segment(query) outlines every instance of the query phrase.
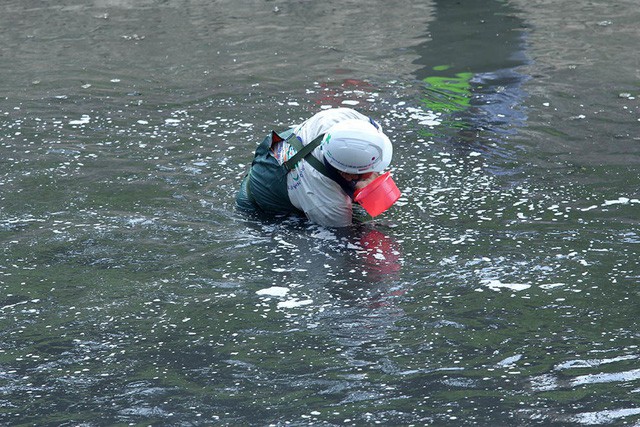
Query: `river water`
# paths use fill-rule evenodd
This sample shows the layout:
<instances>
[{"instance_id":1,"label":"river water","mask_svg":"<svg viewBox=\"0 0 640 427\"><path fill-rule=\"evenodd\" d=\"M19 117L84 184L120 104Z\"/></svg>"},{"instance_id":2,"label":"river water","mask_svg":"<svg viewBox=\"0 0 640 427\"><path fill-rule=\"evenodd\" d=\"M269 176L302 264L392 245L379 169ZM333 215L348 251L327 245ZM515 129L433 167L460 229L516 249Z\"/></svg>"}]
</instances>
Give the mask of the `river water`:
<instances>
[{"instance_id":1,"label":"river water","mask_svg":"<svg viewBox=\"0 0 640 427\"><path fill-rule=\"evenodd\" d=\"M0 421L4 425L300 425L640 425L639 243L640 105L640 10L635 0L557 2L546 0L381 1L189 0L4 0L0 6ZM387 213L347 230L324 229L297 218L269 220L245 216L234 209L234 194L258 143L270 129L282 129L332 105L356 108L381 122L396 146L392 171L404 197Z\"/></svg>"}]
</instances>

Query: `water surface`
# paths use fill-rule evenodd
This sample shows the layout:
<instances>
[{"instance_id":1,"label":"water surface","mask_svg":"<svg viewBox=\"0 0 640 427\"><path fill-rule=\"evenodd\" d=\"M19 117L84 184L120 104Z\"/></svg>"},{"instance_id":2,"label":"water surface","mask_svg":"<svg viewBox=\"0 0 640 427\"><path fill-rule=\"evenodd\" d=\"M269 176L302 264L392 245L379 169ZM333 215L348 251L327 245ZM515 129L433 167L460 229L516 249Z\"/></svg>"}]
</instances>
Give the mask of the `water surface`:
<instances>
[{"instance_id":1,"label":"water surface","mask_svg":"<svg viewBox=\"0 0 640 427\"><path fill-rule=\"evenodd\" d=\"M638 160L640 137L637 10L633 1L560 3L544 1L372 2L365 12L357 2L223 1L66 1L55 4L12 0L4 2L0 19L0 242L0 422L9 425L633 425L640 423L640 372L638 340L639 225ZM297 218L266 220L242 215L234 209L234 193L264 132L295 123L329 106L352 106L381 121L396 146L392 172L404 195L386 214L347 230L324 229Z\"/></svg>"}]
</instances>

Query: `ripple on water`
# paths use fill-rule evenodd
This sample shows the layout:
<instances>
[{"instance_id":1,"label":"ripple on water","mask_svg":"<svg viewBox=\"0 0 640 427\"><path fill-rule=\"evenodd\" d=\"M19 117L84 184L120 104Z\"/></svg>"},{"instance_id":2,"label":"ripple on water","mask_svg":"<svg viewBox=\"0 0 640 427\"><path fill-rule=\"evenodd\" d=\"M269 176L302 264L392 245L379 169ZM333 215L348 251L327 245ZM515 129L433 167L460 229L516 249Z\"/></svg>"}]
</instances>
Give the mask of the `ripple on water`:
<instances>
[{"instance_id":1,"label":"ripple on water","mask_svg":"<svg viewBox=\"0 0 640 427\"><path fill-rule=\"evenodd\" d=\"M81 403L85 409L112 407L116 415L105 422L170 422L176 413L195 423L202 412L215 422L221 413L242 424L252 412L294 424L301 418L321 423L419 424L468 420L511 420L521 406L531 406L527 421L567 421L585 424L614 422L639 415L624 396L638 394L637 348L620 349L633 330L604 330L611 313L596 301L605 297L628 316L633 308L623 286L638 276L634 245L640 240L632 222L617 221L637 207L638 199L626 193L594 194L588 186L563 186L528 174L527 160L508 142L460 134L445 140L438 134L447 117L419 106L398 82L369 90L327 90L315 83L301 99L288 94L285 100L256 95L247 100L221 97L174 107L90 110L53 118L4 122L0 126L10 134L32 130L47 136L39 145L8 147L15 159L0 180L6 189L32 189L24 198L51 202L45 211L17 212L18 207L3 206L0 229L11 238L0 264L0 285L14 288L0 308L0 316L13 327L3 332L0 356L15 357L0 370L6 402L21 394L57 394L56 402L83 399L93 390L108 390ZM398 148L393 170L404 196L392 210L346 235L291 219L273 224L233 214L233 195L259 137L274 121L283 126L327 105L355 104L382 121ZM31 347L37 321L44 322L53 335L71 337ZM601 411L596 400L604 395L611 406ZM497 120L507 115L494 104ZM592 350L608 351L606 358Z\"/></svg>"}]
</instances>

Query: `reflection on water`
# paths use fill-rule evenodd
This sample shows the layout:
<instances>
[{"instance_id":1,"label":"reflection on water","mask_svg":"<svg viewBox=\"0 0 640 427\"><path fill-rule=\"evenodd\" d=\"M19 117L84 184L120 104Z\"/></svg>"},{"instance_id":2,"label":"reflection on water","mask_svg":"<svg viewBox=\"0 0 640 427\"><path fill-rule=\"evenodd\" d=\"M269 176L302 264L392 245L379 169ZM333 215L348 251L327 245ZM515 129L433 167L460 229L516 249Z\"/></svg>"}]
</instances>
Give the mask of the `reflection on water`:
<instances>
[{"instance_id":1,"label":"reflection on water","mask_svg":"<svg viewBox=\"0 0 640 427\"><path fill-rule=\"evenodd\" d=\"M527 96L521 86L529 78L516 69L528 62L525 53L525 41L526 33L524 21L516 17L516 9L500 1L491 1L480 4L472 1L457 2L436 2L436 19L429 27L430 40L417 47L422 56L414 62L423 66L416 75L425 82L425 92L422 103L426 109L440 113L445 126L421 133L427 137L443 138L439 130L459 129L455 135L445 134L459 149L468 150L469 145L479 150L492 152L504 157L513 158L513 154L501 147L494 149L507 134L514 134L513 128L524 126L526 118L523 104Z\"/></svg>"},{"instance_id":2,"label":"reflection on water","mask_svg":"<svg viewBox=\"0 0 640 427\"><path fill-rule=\"evenodd\" d=\"M632 48L634 10L620 0L605 18L613 22L565 45L549 35L574 35L596 5L533 2L377 2L363 15L362 5L340 2L185 2L145 0L53 5L11 0L3 6L0 50L3 96L0 108L0 423L46 425L156 424L161 425L634 425L640 418L636 285L640 276L637 179L633 145L615 139L605 150L619 149L625 168L586 167L589 154L576 149L575 114L591 108L628 109L611 125L589 118L589 131L604 141L616 127L632 135L638 111L635 89L616 77L636 72L627 57L621 59L621 73L609 73L610 84L633 96L596 99L576 89L590 74L553 74L546 55L585 45L599 46L602 34L622 27ZM266 221L236 213L233 197L260 134L297 121L322 108L341 105L356 107L382 122L396 145L393 175L404 195L386 214L347 230L328 230L293 217ZM566 165L549 153L549 134L558 150L571 146L576 164ZM550 32L548 21L554 13L574 23ZM284 22L295 21L306 29L293 38ZM616 56L604 49L589 49L595 55ZM568 101L584 103L567 113Z\"/></svg>"}]
</instances>

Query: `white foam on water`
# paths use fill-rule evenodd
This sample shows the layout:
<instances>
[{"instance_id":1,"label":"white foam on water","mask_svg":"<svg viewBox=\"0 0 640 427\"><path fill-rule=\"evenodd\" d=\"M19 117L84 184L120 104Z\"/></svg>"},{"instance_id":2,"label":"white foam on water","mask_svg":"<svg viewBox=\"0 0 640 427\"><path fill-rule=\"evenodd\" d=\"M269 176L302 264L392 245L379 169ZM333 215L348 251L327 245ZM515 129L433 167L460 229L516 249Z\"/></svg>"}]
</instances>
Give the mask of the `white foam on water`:
<instances>
[{"instance_id":1,"label":"white foam on water","mask_svg":"<svg viewBox=\"0 0 640 427\"><path fill-rule=\"evenodd\" d=\"M597 208L599 207L595 205L591 205L593 206L590 206L586 208L580 208L579 210L584 212L587 211L592 210Z\"/></svg>"},{"instance_id":2,"label":"white foam on water","mask_svg":"<svg viewBox=\"0 0 640 427\"><path fill-rule=\"evenodd\" d=\"M91 118L89 115L82 115L80 119L78 120L73 120L69 121L69 124L72 125L82 125L87 124L90 122Z\"/></svg>"},{"instance_id":3,"label":"white foam on water","mask_svg":"<svg viewBox=\"0 0 640 427\"><path fill-rule=\"evenodd\" d=\"M489 279L487 280L483 280L481 284L492 290L497 291L504 288L514 291L519 291L526 290L532 286L528 284L510 283L504 283L497 279Z\"/></svg>"},{"instance_id":4,"label":"white foam on water","mask_svg":"<svg viewBox=\"0 0 640 427\"><path fill-rule=\"evenodd\" d=\"M437 126L441 124L440 114L434 112L413 107L407 107L406 110L409 115L408 119L418 121L419 124L427 126Z\"/></svg>"},{"instance_id":5,"label":"white foam on water","mask_svg":"<svg viewBox=\"0 0 640 427\"><path fill-rule=\"evenodd\" d=\"M294 308L312 304L313 300L309 299L301 300L293 299L291 299L286 301L280 302L277 305L278 308Z\"/></svg>"},{"instance_id":6,"label":"white foam on water","mask_svg":"<svg viewBox=\"0 0 640 427\"><path fill-rule=\"evenodd\" d=\"M256 291L256 294L259 295L264 296L283 297L288 293L290 289L285 287L274 286Z\"/></svg>"},{"instance_id":7,"label":"white foam on water","mask_svg":"<svg viewBox=\"0 0 640 427\"><path fill-rule=\"evenodd\" d=\"M328 241L336 241L338 240L336 235L328 229L322 228L320 228L320 229L312 234L311 237L317 239Z\"/></svg>"},{"instance_id":8,"label":"white foam on water","mask_svg":"<svg viewBox=\"0 0 640 427\"><path fill-rule=\"evenodd\" d=\"M633 369L635 370L613 373L609 373L589 374L577 377L570 382L573 387L588 384L610 383L615 382L621 382L634 381L640 379L640 369Z\"/></svg>"},{"instance_id":9,"label":"white foam on water","mask_svg":"<svg viewBox=\"0 0 640 427\"><path fill-rule=\"evenodd\" d=\"M522 354L516 354L516 355L508 357L497 363L496 366L502 367L506 367L512 365L516 362L520 360L523 356Z\"/></svg>"},{"instance_id":10,"label":"white foam on water","mask_svg":"<svg viewBox=\"0 0 640 427\"><path fill-rule=\"evenodd\" d=\"M559 287L566 286L566 284L564 283L552 283L550 284L543 284L539 286L542 289L551 289Z\"/></svg>"},{"instance_id":11,"label":"white foam on water","mask_svg":"<svg viewBox=\"0 0 640 427\"><path fill-rule=\"evenodd\" d=\"M630 199L626 197L619 197L618 199L614 200L608 200L603 203L602 206L609 206L619 204L624 204L622 205L640 203L640 199Z\"/></svg>"},{"instance_id":12,"label":"white foam on water","mask_svg":"<svg viewBox=\"0 0 640 427\"><path fill-rule=\"evenodd\" d=\"M630 360L638 359L640 357L637 355L626 355L620 357L601 359L588 359L584 360L582 359L569 361L558 364L554 369L557 370L562 370L580 368L590 368L597 367L602 365L607 364Z\"/></svg>"},{"instance_id":13,"label":"white foam on water","mask_svg":"<svg viewBox=\"0 0 640 427\"><path fill-rule=\"evenodd\" d=\"M140 217L136 218L130 218L125 220L125 222L128 226L147 225L153 224L156 220L156 218L151 218Z\"/></svg>"},{"instance_id":14,"label":"white foam on water","mask_svg":"<svg viewBox=\"0 0 640 427\"><path fill-rule=\"evenodd\" d=\"M546 374L531 378L531 386L533 390L538 391L548 391L555 390L559 388L557 377L547 374Z\"/></svg>"},{"instance_id":15,"label":"white foam on water","mask_svg":"<svg viewBox=\"0 0 640 427\"><path fill-rule=\"evenodd\" d=\"M616 420L626 417L640 414L640 408L627 408L623 409L608 410L593 412L589 412L578 414L572 417L571 420L580 424L591 425L609 424Z\"/></svg>"}]
</instances>

